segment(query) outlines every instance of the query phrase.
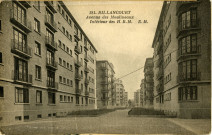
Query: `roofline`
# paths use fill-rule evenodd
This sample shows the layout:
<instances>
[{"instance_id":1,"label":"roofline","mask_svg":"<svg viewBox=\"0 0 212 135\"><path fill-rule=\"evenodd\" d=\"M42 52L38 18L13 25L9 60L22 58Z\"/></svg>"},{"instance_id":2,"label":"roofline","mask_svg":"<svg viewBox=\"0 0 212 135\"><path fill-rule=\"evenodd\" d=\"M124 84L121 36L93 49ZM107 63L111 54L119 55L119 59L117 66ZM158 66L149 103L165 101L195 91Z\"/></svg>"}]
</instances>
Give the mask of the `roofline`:
<instances>
[{"instance_id":1,"label":"roofline","mask_svg":"<svg viewBox=\"0 0 212 135\"><path fill-rule=\"evenodd\" d=\"M111 66L108 60L97 60L96 63L99 62L107 62L109 66L110 66L114 73L115 75L115 72L113 68Z\"/></svg>"},{"instance_id":2,"label":"roofline","mask_svg":"<svg viewBox=\"0 0 212 135\"><path fill-rule=\"evenodd\" d=\"M158 36L156 36L158 33L159 28L160 30L160 25L162 21L162 16L165 9L165 2L163 2L163 4L162 8L158 22L157 27L156 29L154 38L152 44L152 48L154 48L154 45L157 38L156 37Z\"/></svg>"},{"instance_id":3,"label":"roofline","mask_svg":"<svg viewBox=\"0 0 212 135\"><path fill-rule=\"evenodd\" d=\"M98 53L97 49L95 47L88 37L80 26L75 19L69 10L66 6L63 1L58 1L61 5L61 7L62 5L64 9L71 18L72 20L77 26L83 34L87 39L88 41L94 49L96 52L97 53Z\"/></svg>"}]
</instances>

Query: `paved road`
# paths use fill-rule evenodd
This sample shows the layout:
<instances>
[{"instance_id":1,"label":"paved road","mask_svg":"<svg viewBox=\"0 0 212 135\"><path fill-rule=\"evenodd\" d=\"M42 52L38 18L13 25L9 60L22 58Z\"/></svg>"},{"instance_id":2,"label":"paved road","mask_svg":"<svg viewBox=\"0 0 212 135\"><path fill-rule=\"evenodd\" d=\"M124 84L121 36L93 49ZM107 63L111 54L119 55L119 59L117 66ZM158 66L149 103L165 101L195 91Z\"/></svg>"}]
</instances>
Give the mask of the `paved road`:
<instances>
[{"instance_id":1,"label":"paved road","mask_svg":"<svg viewBox=\"0 0 212 135\"><path fill-rule=\"evenodd\" d=\"M43 120L27 122L23 124L19 125L15 125L4 127L0 127L6 135L11 134L59 134L92 133L96 133L101 134L99 133L112 134L194 134L194 133L172 122L166 118L144 117L129 117L126 113L130 110L119 110L97 117L72 117L56 118L52 118Z\"/></svg>"}]
</instances>

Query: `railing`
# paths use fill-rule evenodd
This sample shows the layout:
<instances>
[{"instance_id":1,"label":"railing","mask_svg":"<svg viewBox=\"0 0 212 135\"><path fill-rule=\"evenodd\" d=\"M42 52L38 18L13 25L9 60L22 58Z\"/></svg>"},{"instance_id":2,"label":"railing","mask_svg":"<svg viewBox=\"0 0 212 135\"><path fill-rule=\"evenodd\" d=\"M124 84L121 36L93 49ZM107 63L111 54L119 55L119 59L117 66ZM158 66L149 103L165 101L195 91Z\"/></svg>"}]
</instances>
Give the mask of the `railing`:
<instances>
[{"instance_id":1,"label":"railing","mask_svg":"<svg viewBox=\"0 0 212 135\"><path fill-rule=\"evenodd\" d=\"M57 43L51 38L47 36L45 36L45 44L48 45L54 49L57 50Z\"/></svg>"},{"instance_id":2,"label":"railing","mask_svg":"<svg viewBox=\"0 0 212 135\"><path fill-rule=\"evenodd\" d=\"M77 80L81 80L82 78L81 74L77 73L75 73L75 79Z\"/></svg>"},{"instance_id":3,"label":"railing","mask_svg":"<svg viewBox=\"0 0 212 135\"><path fill-rule=\"evenodd\" d=\"M54 5L53 1L44 1L44 2L54 14L55 13L57 12L54 6Z\"/></svg>"},{"instance_id":4,"label":"railing","mask_svg":"<svg viewBox=\"0 0 212 135\"><path fill-rule=\"evenodd\" d=\"M56 82L51 81L47 80L47 87L50 89L58 89L58 83Z\"/></svg>"},{"instance_id":5,"label":"railing","mask_svg":"<svg viewBox=\"0 0 212 135\"><path fill-rule=\"evenodd\" d=\"M81 49L80 49L79 45L76 45L74 49L76 53L77 52L79 55L81 53Z\"/></svg>"},{"instance_id":6,"label":"railing","mask_svg":"<svg viewBox=\"0 0 212 135\"><path fill-rule=\"evenodd\" d=\"M17 40L13 39L11 41L11 48L13 52L24 56L27 57L31 57L32 55L32 49L30 47L29 48L25 42L25 44L22 42L18 42Z\"/></svg>"},{"instance_id":7,"label":"railing","mask_svg":"<svg viewBox=\"0 0 212 135\"><path fill-rule=\"evenodd\" d=\"M48 27L49 25L49 28L55 32L57 31L57 25L55 21L54 22L53 18L51 18L46 15L45 16L45 22Z\"/></svg>"},{"instance_id":8,"label":"railing","mask_svg":"<svg viewBox=\"0 0 212 135\"><path fill-rule=\"evenodd\" d=\"M78 60L75 59L75 65L79 67L82 66L82 63Z\"/></svg>"},{"instance_id":9,"label":"railing","mask_svg":"<svg viewBox=\"0 0 212 135\"><path fill-rule=\"evenodd\" d=\"M179 23L179 25L177 29L177 35L181 33L180 32L185 30L196 29L200 28L200 21L197 19L193 19L195 20L185 20Z\"/></svg>"},{"instance_id":10,"label":"railing","mask_svg":"<svg viewBox=\"0 0 212 135\"><path fill-rule=\"evenodd\" d=\"M179 48L177 55L178 53L177 57L179 60L179 58L193 55L199 55L201 52L201 47L202 46L198 45L195 47L195 51L188 52L182 53L181 47L180 50ZM191 48L191 51L193 49L194 51L194 48ZM185 51L186 51L186 50L185 49Z\"/></svg>"},{"instance_id":11,"label":"railing","mask_svg":"<svg viewBox=\"0 0 212 135\"><path fill-rule=\"evenodd\" d=\"M12 69L12 76L14 77L11 77L15 80L14 81L22 82L25 83L32 84L32 75L30 74L26 74L20 73L17 71L13 71Z\"/></svg>"},{"instance_id":12,"label":"railing","mask_svg":"<svg viewBox=\"0 0 212 135\"><path fill-rule=\"evenodd\" d=\"M49 67L56 69L57 69L58 65L58 63L54 60L46 58L46 66Z\"/></svg>"},{"instance_id":13,"label":"railing","mask_svg":"<svg viewBox=\"0 0 212 135\"><path fill-rule=\"evenodd\" d=\"M177 77L177 83L189 81L200 81L201 79L201 72L196 72L194 73L187 74L185 73L179 73L179 75Z\"/></svg>"},{"instance_id":14,"label":"railing","mask_svg":"<svg viewBox=\"0 0 212 135\"><path fill-rule=\"evenodd\" d=\"M12 23L13 23L26 32L27 32L27 33L32 31L32 27L31 22L27 21L26 14L24 15L26 16L21 16L25 18L24 19L20 19L17 15L14 14L14 10L12 8L10 11L10 19Z\"/></svg>"}]
</instances>

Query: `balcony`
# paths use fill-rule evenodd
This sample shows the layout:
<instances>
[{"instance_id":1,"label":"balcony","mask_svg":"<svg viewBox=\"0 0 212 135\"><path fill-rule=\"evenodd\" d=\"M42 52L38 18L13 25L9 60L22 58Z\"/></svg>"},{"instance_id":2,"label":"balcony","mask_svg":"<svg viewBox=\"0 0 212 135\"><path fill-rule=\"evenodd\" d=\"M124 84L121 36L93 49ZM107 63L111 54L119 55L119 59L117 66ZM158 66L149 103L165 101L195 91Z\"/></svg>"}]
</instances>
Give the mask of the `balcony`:
<instances>
[{"instance_id":1,"label":"balcony","mask_svg":"<svg viewBox=\"0 0 212 135\"><path fill-rule=\"evenodd\" d=\"M55 21L52 21L54 20L46 15L45 16L45 25L53 31L53 32L57 32L57 25Z\"/></svg>"},{"instance_id":2,"label":"balcony","mask_svg":"<svg viewBox=\"0 0 212 135\"><path fill-rule=\"evenodd\" d=\"M75 80L80 81L82 78L81 74L77 73L75 73Z\"/></svg>"},{"instance_id":3,"label":"balcony","mask_svg":"<svg viewBox=\"0 0 212 135\"><path fill-rule=\"evenodd\" d=\"M200 2L199 0L195 1L178 1L176 5L177 14L179 10L180 12L180 9L188 9L189 7L196 6L194 5Z\"/></svg>"},{"instance_id":4,"label":"balcony","mask_svg":"<svg viewBox=\"0 0 212 135\"><path fill-rule=\"evenodd\" d=\"M80 41L80 37L78 33L78 32L74 34L74 37L79 41Z\"/></svg>"},{"instance_id":5,"label":"balcony","mask_svg":"<svg viewBox=\"0 0 212 135\"><path fill-rule=\"evenodd\" d=\"M108 70L107 67L101 67L101 70Z\"/></svg>"},{"instance_id":6,"label":"balcony","mask_svg":"<svg viewBox=\"0 0 212 135\"><path fill-rule=\"evenodd\" d=\"M44 2L47 6L53 13L57 13L56 8L55 10L54 2L52 1L44 1Z\"/></svg>"},{"instance_id":7,"label":"balcony","mask_svg":"<svg viewBox=\"0 0 212 135\"><path fill-rule=\"evenodd\" d=\"M193 20L185 20L182 22L180 22L177 28L177 38L181 33L185 33L192 30L196 30L200 29L200 21L197 19Z\"/></svg>"},{"instance_id":8,"label":"balcony","mask_svg":"<svg viewBox=\"0 0 212 135\"><path fill-rule=\"evenodd\" d=\"M85 96L89 96L89 91L86 90L85 92Z\"/></svg>"},{"instance_id":9,"label":"balcony","mask_svg":"<svg viewBox=\"0 0 212 135\"><path fill-rule=\"evenodd\" d=\"M75 63L76 67L81 67L82 65L82 64L79 60L75 60Z\"/></svg>"},{"instance_id":10,"label":"balcony","mask_svg":"<svg viewBox=\"0 0 212 135\"><path fill-rule=\"evenodd\" d=\"M163 77L163 69L161 68L159 68L159 70L157 74L156 75L156 79L158 80Z\"/></svg>"},{"instance_id":11,"label":"balcony","mask_svg":"<svg viewBox=\"0 0 212 135\"><path fill-rule=\"evenodd\" d=\"M28 85L32 85L32 75L30 74L26 74L20 73L17 71L13 71L12 69L12 77L15 83L18 83Z\"/></svg>"},{"instance_id":12,"label":"balcony","mask_svg":"<svg viewBox=\"0 0 212 135\"><path fill-rule=\"evenodd\" d=\"M108 81L104 80L105 81L101 81L102 86L103 85L107 85L108 83Z\"/></svg>"},{"instance_id":13,"label":"balcony","mask_svg":"<svg viewBox=\"0 0 212 135\"><path fill-rule=\"evenodd\" d=\"M85 67L84 71L87 73L89 73L89 68L87 67Z\"/></svg>"},{"instance_id":14,"label":"balcony","mask_svg":"<svg viewBox=\"0 0 212 135\"><path fill-rule=\"evenodd\" d=\"M88 51L88 45L86 43L84 46L84 49Z\"/></svg>"},{"instance_id":15,"label":"balcony","mask_svg":"<svg viewBox=\"0 0 212 135\"><path fill-rule=\"evenodd\" d=\"M87 62L89 62L88 56L86 55L84 55L84 60Z\"/></svg>"},{"instance_id":16,"label":"balcony","mask_svg":"<svg viewBox=\"0 0 212 135\"><path fill-rule=\"evenodd\" d=\"M26 58L31 58L32 56L32 49L31 48L26 45L28 44L25 44L24 46L22 42L18 42L17 40L13 39L11 41L11 51L16 54Z\"/></svg>"},{"instance_id":17,"label":"balcony","mask_svg":"<svg viewBox=\"0 0 212 135\"><path fill-rule=\"evenodd\" d=\"M177 83L184 83L194 81L200 81L201 79L201 72L197 72L195 73L191 73L188 75L184 73L179 73L179 75L177 77Z\"/></svg>"},{"instance_id":18,"label":"balcony","mask_svg":"<svg viewBox=\"0 0 212 135\"><path fill-rule=\"evenodd\" d=\"M88 85L89 83L89 81L86 77L85 82L85 84Z\"/></svg>"},{"instance_id":19,"label":"balcony","mask_svg":"<svg viewBox=\"0 0 212 135\"><path fill-rule=\"evenodd\" d=\"M10 20L13 24L17 26L21 29L27 33L31 32L32 31L32 27L31 22L27 21L27 18L26 17L23 19L18 18L17 15L14 14L14 10L12 10L14 9L10 10Z\"/></svg>"},{"instance_id":20,"label":"balcony","mask_svg":"<svg viewBox=\"0 0 212 135\"><path fill-rule=\"evenodd\" d=\"M81 90L80 88L76 88L75 93L79 95L80 95L82 91Z\"/></svg>"},{"instance_id":21,"label":"balcony","mask_svg":"<svg viewBox=\"0 0 212 135\"><path fill-rule=\"evenodd\" d=\"M54 40L47 36L45 38L45 43L47 47L49 47L54 50L57 51L57 44Z\"/></svg>"},{"instance_id":22,"label":"balcony","mask_svg":"<svg viewBox=\"0 0 212 135\"><path fill-rule=\"evenodd\" d=\"M17 1L19 2L26 8L30 8L31 6L31 1L27 1L23 0L21 1Z\"/></svg>"},{"instance_id":23,"label":"balcony","mask_svg":"<svg viewBox=\"0 0 212 135\"><path fill-rule=\"evenodd\" d=\"M81 53L81 49L80 49L79 45L76 45L74 49L75 52L79 54Z\"/></svg>"},{"instance_id":24,"label":"balcony","mask_svg":"<svg viewBox=\"0 0 212 135\"><path fill-rule=\"evenodd\" d=\"M177 60L181 60L180 59L184 60L185 58L189 58L194 56L198 56L201 55L201 47L199 44L195 49L195 51L188 52L182 53L180 48L177 53Z\"/></svg>"},{"instance_id":25,"label":"balcony","mask_svg":"<svg viewBox=\"0 0 212 135\"><path fill-rule=\"evenodd\" d=\"M56 82L51 82L47 80L47 88L50 90L58 90L58 83Z\"/></svg>"},{"instance_id":26,"label":"balcony","mask_svg":"<svg viewBox=\"0 0 212 135\"><path fill-rule=\"evenodd\" d=\"M46 58L46 67L54 70L57 70L58 66L58 63L54 60L53 60Z\"/></svg>"},{"instance_id":27,"label":"balcony","mask_svg":"<svg viewBox=\"0 0 212 135\"><path fill-rule=\"evenodd\" d=\"M159 58L156 62L156 67L160 67L163 63L163 56L161 52L159 55Z\"/></svg>"}]
</instances>

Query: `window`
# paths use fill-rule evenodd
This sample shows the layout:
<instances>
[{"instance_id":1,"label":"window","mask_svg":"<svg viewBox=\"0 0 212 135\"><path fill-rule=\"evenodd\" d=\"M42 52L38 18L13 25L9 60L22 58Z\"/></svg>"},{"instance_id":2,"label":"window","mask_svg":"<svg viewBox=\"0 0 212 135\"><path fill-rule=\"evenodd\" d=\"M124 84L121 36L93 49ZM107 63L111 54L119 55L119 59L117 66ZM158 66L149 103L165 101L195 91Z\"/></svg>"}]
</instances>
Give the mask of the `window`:
<instances>
[{"instance_id":1,"label":"window","mask_svg":"<svg viewBox=\"0 0 212 135\"><path fill-rule=\"evenodd\" d=\"M69 52L69 48L67 46L66 51L68 54Z\"/></svg>"},{"instance_id":2,"label":"window","mask_svg":"<svg viewBox=\"0 0 212 135\"><path fill-rule=\"evenodd\" d=\"M26 35L25 35L19 31L15 29L13 31L13 35L14 43L13 41L14 45L13 43L14 47L15 48L25 53L27 53L28 49L27 51Z\"/></svg>"},{"instance_id":3,"label":"window","mask_svg":"<svg viewBox=\"0 0 212 135\"><path fill-rule=\"evenodd\" d=\"M72 57L72 50L70 48L70 54Z\"/></svg>"},{"instance_id":4,"label":"window","mask_svg":"<svg viewBox=\"0 0 212 135\"><path fill-rule=\"evenodd\" d=\"M59 76L59 82L62 83L62 76Z\"/></svg>"},{"instance_id":5,"label":"window","mask_svg":"<svg viewBox=\"0 0 212 135\"><path fill-rule=\"evenodd\" d=\"M40 55L41 55L41 47L40 43L36 42L35 43L35 54Z\"/></svg>"},{"instance_id":6,"label":"window","mask_svg":"<svg viewBox=\"0 0 212 135\"><path fill-rule=\"evenodd\" d=\"M58 11L61 12L61 7L58 3Z\"/></svg>"},{"instance_id":7,"label":"window","mask_svg":"<svg viewBox=\"0 0 212 135\"><path fill-rule=\"evenodd\" d=\"M53 17L54 17L52 13L46 8L46 18L47 22L48 22L52 23L54 19Z\"/></svg>"},{"instance_id":8,"label":"window","mask_svg":"<svg viewBox=\"0 0 212 135\"><path fill-rule=\"evenodd\" d=\"M65 35L65 29L66 28L62 27L62 31Z\"/></svg>"},{"instance_id":9,"label":"window","mask_svg":"<svg viewBox=\"0 0 212 135\"><path fill-rule=\"evenodd\" d=\"M41 67L36 65L35 67L36 75L36 79L42 80L41 79Z\"/></svg>"},{"instance_id":10,"label":"window","mask_svg":"<svg viewBox=\"0 0 212 135\"><path fill-rule=\"evenodd\" d=\"M36 116L38 117L36 118L42 118L42 115L40 114Z\"/></svg>"},{"instance_id":11,"label":"window","mask_svg":"<svg viewBox=\"0 0 212 135\"><path fill-rule=\"evenodd\" d=\"M26 21L25 23L26 19L26 11L20 6L16 3L13 2L13 15L14 19L23 24L26 25Z\"/></svg>"},{"instance_id":12,"label":"window","mask_svg":"<svg viewBox=\"0 0 212 135\"><path fill-rule=\"evenodd\" d=\"M0 86L0 97L4 97L4 91L3 87Z\"/></svg>"},{"instance_id":13,"label":"window","mask_svg":"<svg viewBox=\"0 0 212 135\"><path fill-rule=\"evenodd\" d=\"M74 32L77 36L78 34L78 29L76 25L74 27Z\"/></svg>"},{"instance_id":14,"label":"window","mask_svg":"<svg viewBox=\"0 0 212 135\"><path fill-rule=\"evenodd\" d=\"M67 79L67 85L69 85L69 79Z\"/></svg>"},{"instance_id":15,"label":"window","mask_svg":"<svg viewBox=\"0 0 212 135\"><path fill-rule=\"evenodd\" d=\"M82 101L82 105L83 103L83 97L81 99Z\"/></svg>"},{"instance_id":16,"label":"window","mask_svg":"<svg viewBox=\"0 0 212 135\"><path fill-rule=\"evenodd\" d=\"M14 75L15 79L20 80L18 81L23 81L27 82L28 80L28 67L27 62L21 59L15 58L15 68Z\"/></svg>"},{"instance_id":17,"label":"window","mask_svg":"<svg viewBox=\"0 0 212 135\"><path fill-rule=\"evenodd\" d=\"M21 121L22 117L20 116L15 116L15 120Z\"/></svg>"},{"instance_id":18,"label":"window","mask_svg":"<svg viewBox=\"0 0 212 135\"><path fill-rule=\"evenodd\" d=\"M179 65L179 79L182 81L196 80L198 78L197 69L197 60L189 60L187 61L181 62Z\"/></svg>"},{"instance_id":19,"label":"window","mask_svg":"<svg viewBox=\"0 0 212 135\"><path fill-rule=\"evenodd\" d=\"M54 42L54 34L47 29L46 30L46 39L48 43L53 44Z\"/></svg>"},{"instance_id":20,"label":"window","mask_svg":"<svg viewBox=\"0 0 212 135\"><path fill-rule=\"evenodd\" d=\"M42 103L42 91L38 91L37 89L36 94L36 103Z\"/></svg>"},{"instance_id":21,"label":"window","mask_svg":"<svg viewBox=\"0 0 212 135\"><path fill-rule=\"evenodd\" d=\"M69 70L69 63L67 63L67 67Z\"/></svg>"},{"instance_id":22,"label":"window","mask_svg":"<svg viewBox=\"0 0 212 135\"><path fill-rule=\"evenodd\" d=\"M18 103L29 103L29 94L28 89L20 88L15 88L15 102Z\"/></svg>"},{"instance_id":23,"label":"window","mask_svg":"<svg viewBox=\"0 0 212 135\"><path fill-rule=\"evenodd\" d=\"M73 102L73 97L71 97L71 102Z\"/></svg>"},{"instance_id":24,"label":"window","mask_svg":"<svg viewBox=\"0 0 212 135\"><path fill-rule=\"evenodd\" d=\"M73 83L71 79L70 81L70 85L73 86Z\"/></svg>"},{"instance_id":25,"label":"window","mask_svg":"<svg viewBox=\"0 0 212 135\"><path fill-rule=\"evenodd\" d=\"M63 44L63 50L65 50L65 44Z\"/></svg>"},{"instance_id":26,"label":"window","mask_svg":"<svg viewBox=\"0 0 212 135\"><path fill-rule=\"evenodd\" d=\"M59 64L62 65L62 60L63 59L59 58Z\"/></svg>"},{"instance_id":27,"label":"window","mask_svg":"<svg viewBox=\"0 0 212 135\"><path fill-rule=\"evenodd\" d=\"M2 52L0 52L0 63L3 63L2 56Z\"/></svg>"},{"instance_id":28,"label":"window","mask_svg":"<svg viewBox=\"0 0 212 135\"><path fill-rule=\"evenodd\" d=\"M62 11L62 15L64 18L65 14L64 10L62 10Z\"/></svg>"},{"instance_id":29,"label":"window","mask_svg":"<svg viewBox=\"0 0 212 135\"><path fill-rule=\"evenodd\" d=\"M67 96L64 96L64 102L67 102Z\"/></svg>"},{"instance_id":30,"label":"window","mask_svg":"<svg viewBox=\"0 0 212 135\"><path fill-rule=\"evenodd\" d=\"M62 46L62 42L59 40L58 39L59 45L60 48Z\"/></svg>"},{"instance_id":31,"label":"window","mask_svg":"<svg viewBox=\"0 0 212 135\"><path fill-rule=\"evenodd\" d=\"M69 95L68 98L68 102L72 101L71 100Z\"/></svg>"},{"instance_id":32,"label":"window","mask_svg":"<svg viewBox=\"0 0 212 135\"><path fill-rule=\"evenodd\" d=\"M70 65L70 69L71 71L73 67L71 66L73 65Z\"/></svg>"},{"instance_id":33,"label":"window","mask_svg":"<svg viewBox=\"0 0 212 135\"><path fill-rule=\"evenodd\" d=\"M184 29L197 26L197 13L196 9L192 9L188 11L181 14L179 18L179 25L180 29Z\"/></svg>"},{"instance_id":34,"label":"window","mask_svg":"<svg viewBox=\"0 0 212 135\"><path fill-rule=\"evenodd\" d=\"M63 99L63 95L60 95L60 100L62 103Z\"/></svg>"},{"instance_id":35,"label":"window","mask_svg":"<svg viewBox=\"0 0 212 135\"><path fill-rule=\"evenodd\" d=\"M34 1L34 7L38 10L40 11L40 1Z\"/></svg>"},{"instance_id":36,"label":"window","mask_svg":"<svg viewBox=\"0 0 212 135\"><path fill-rule=\"evenodd\" d=\"M69 38L72 42L72 35L68 35L70 36Z\"/></svg>"},{"instance_id":37,"label":"window","mask_svg":"<svg viewBox=\"0 0 212 135\"><path fill-rule=\"evenodd\" d=\"M0 19L0 33L2 30L2 24Z\"/></svg>"},{"instance_id":38,"label":"window","mask_svg":"<svg viewBox=\"0 0 212 135\"><path fill-rule=\"evenodd\" d=\"M83 91L83 84L81 84L81 91Z\"/></svg>"},{"instance_id":39,"label":"window","mask_svg":"<svg viewBox=\"0 0 212 135\"><path fill-rule=\"evenodd\" d=\"M49 70L47 70L47 86L50 87L55 87L55 72L53 72Z\"/></svg>"},{"instance_id":40,"label":"window","mask_svg":"<svg viewBox=\"0 0 212 135\"><path fill-rule=\"evenodd\" d=\"M191 35L190 35L186 37L181 38L179 42L179 48L181 56L183 54L196 53L197 51L197 35L195 34Z\"/></svg>"},{"instance_id":41,"label":"window","mask_svg":"<svg viewBox=\"0 0 212 135\"><path fill-rule=\"evenodd\" d=\"M76 96L76 104L79 104L79 96Z\"/></svg>"},{"instance_id":42,"label":"window","mask_svg":"<svg viewBox=\"0 0 212 135\"><path fill-rule=\"evenodd\" d=\"M55 104L56 100L55 102L55 93L49 92L48 93L48 103L51 104Z\"/></svg>"},{"instance_id":43,"label":"window","mask_svg":"<svg viewBox=\"0 0 212 135\"><path fill-rule=\"evenodd\" d=\"M34 30L39 33L40 33L40 23L35 17L34 19Z\"/></svg>"},{"instance_id":44,"label":"window","mask_svg":"<svg viewBox=\"0 0 212 135\"><path fill-rule=\"evenodd\" d=\"M70 32L66 31L66 36L69 37L69 33Z\"/></svg>"},{"instance_id":45,"label":"window","mask_svg":"<svg viewBox=\"0 0 212 135\"><path fill-rule=\"evenodd\" d=\"M63 83L66 84L66 78L64 76L63 81Z\"/></svg>"},{"instance_id":46,"label":"window","mask_svg":"<svg viewBox=\"0 0 212 135\"><path fill-rule=\"evenodd\" d=\"M189 86L185 87L180 87L178 90L178 100L181 101L193 100L197 100L197 86Z\"/></svg>"},{"instance_id":47,"label":"window","mask_svg":"<svg viewBox=\"0 0 212 135\"><path fill-rule=\"evenodd\" d=\"M69 23L72 27L72 22L70 18L69 21Z\"/></svg>"},{"instance_id":48,"label":"window","mask_svg":"<svg viewBox=\"0 0 212 135\"><path fill-rule=\"evenodd\" d=\"M67 61L63 60L63 66L66 67L66 62Z\"/></svg>"},{"instance_id":49,"label":"window","mask_svg":"<svg viewBox=\"0 0 212 135\"><path fill-rule=\"evenodd\" d=\"M54 63L54 52L53 52L49 50L47 50L47 64L49 65L53 65Z\"/></svg>"},{"instance_id":50,"label":"window","mask_svg":"<svg viewBox=\"0 0 212 135\"><path fill-rule=\"evenodd\" d=\"M65 19L68 21L68 16L67 14Z\"/></svg>"}]
</instances>

